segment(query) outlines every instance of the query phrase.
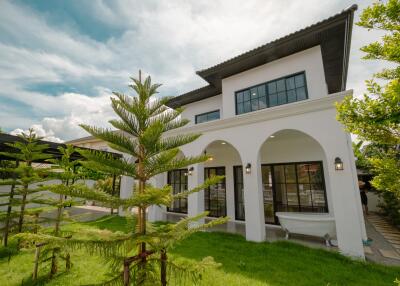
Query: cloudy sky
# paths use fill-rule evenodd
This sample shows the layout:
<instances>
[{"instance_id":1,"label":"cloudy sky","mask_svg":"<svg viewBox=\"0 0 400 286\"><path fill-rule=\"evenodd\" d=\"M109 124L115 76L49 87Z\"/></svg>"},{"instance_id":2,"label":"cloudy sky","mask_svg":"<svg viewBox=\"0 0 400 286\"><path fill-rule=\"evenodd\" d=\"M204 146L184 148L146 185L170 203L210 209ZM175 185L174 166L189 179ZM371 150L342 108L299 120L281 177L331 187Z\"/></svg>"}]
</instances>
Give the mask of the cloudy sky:
<instances>
[{"instance_id":1,"label":"cloudy sky","mask_svg":"<svg viewBox=\"0 0 400 286\"><path fill-rule=\"evenodd\" d=\"M156 1L79 1L11 1L1 0L0 5L0 126L3 130L15 133L33 126L41 136L54 141L68 140L88 135L77 124L86 123L105 126L113 115L109 106L109 97L112 91L128 92L129 76L136 76L139 68L163 85L159 95L177 95L206 84L194 71L211 66L239 54L333 15L355 3L360 6L355 18L372 1L340 0L332 1L308 0L262 0L234 1L230 0ZM378 34L356 27L353 31L352 49L347 88L355 89L355 94L362 94L364 90L364 81L380 68L378 63L362 61L359 47L378 38Z\"/></svg>"}]
</instances>

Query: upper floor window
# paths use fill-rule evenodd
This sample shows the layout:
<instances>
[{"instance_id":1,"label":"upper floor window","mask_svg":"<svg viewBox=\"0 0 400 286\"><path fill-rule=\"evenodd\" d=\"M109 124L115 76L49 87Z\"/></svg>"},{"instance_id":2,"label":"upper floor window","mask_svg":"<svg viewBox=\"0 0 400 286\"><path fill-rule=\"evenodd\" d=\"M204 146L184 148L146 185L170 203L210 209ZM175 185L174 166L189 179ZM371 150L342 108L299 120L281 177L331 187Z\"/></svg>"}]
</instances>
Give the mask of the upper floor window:
<instances>
[{"instance_id":1,"label":"upper floor window","mask_svg":"<svg viewBox=\"0 0 400 286\"><path fill-rule=\"evenodd\" d=\"M275 106L298 101L303 100L308 98L306 85L305 72L281 78L246 89L236 92L235 96L236 104L236 114L240 114Z\"/></svg>"},{"instance_id":2,"label":"upper floor window","mask_svg":"<svg viewBox=\"0 0 400 286\"><path fill-rule=\"evenodd\" d=\"M195 122L196 124L206 122L208 121L220 119L220 111L218 110L214 110L216 111L213 111L201 114L195 116Z\"/></svg>"}]
</instances>

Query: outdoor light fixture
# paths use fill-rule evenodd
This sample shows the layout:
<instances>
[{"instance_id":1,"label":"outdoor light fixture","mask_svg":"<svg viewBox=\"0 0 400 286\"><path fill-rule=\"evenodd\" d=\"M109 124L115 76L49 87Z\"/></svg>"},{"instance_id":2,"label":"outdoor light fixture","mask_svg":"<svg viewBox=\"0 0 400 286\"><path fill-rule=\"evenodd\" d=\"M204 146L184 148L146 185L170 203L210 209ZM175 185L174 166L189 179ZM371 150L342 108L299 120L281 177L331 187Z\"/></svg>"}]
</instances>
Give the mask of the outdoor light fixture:
<instances>
[{"instance_id":1,"label":"outdoor light fixture","mask_svg":"<svg viewBox=\"0 0 400 286\"><path fill-rule=\"evenodd\" d=\"M220 143L223 145L225 145L227 143L223 141L223 142Z\"/></svg>"},{"instance_id":2,"label":"outdoor light fixture","mask_svg":"<svg viewBox=\"0 0 400 286\"><path fill-rule=\"evenodd\" d=\"M214 158L212 156L208 156L210 157L206 160L209 161L213 161ZM204 154L206 157L207 155L207 153L205 149Z\"/></svg>"},{"instance_id":3,"label":"outdoor light fixture","mask_svg":"<svg viewBox=\"0 0 400 286\"><path fill-rule=\"evenodd\" d=\"M247 163L245 170L246 170L246 174L250 174L251 172L251 164L249 163Z\"/></svg>"},{"instance_id":4,"label":"outdoor light fixture","mask_svg":"<svg viewBox=\"0 0 400 286\"><path fill-rule=\"evenodd\" d=\"M275 138L275 136L273 135L271 135L270 138Z\"/></svg>"},{"instance_id":5,"label":"outdoor light fixture","mask_svg":"<svg viewBox=\"0 0 400 286\"><path fill-rule=\"evenodd\" d=\"M343 170L343 164L342 160L338 157L336 157L335 160L335 170Z\"/></svg>"},{"instance_id":6,"label":"outdoor light fixture","mask_svg":"<svg viewBox=\"0 0 400 286\"><path fill-rule=\"evenodd\" d=\"M188 171L188 175L192 176L191 175L193 174L194 168L193 166L189 168Z\"/></svg>"}]
</instances>

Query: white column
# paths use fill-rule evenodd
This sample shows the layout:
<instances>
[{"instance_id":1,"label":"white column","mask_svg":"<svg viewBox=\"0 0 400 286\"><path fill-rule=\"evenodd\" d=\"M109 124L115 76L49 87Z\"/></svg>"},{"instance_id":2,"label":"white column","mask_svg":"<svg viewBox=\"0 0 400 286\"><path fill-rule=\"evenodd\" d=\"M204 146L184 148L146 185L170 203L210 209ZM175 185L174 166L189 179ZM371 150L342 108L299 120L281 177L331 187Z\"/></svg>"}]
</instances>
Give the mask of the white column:
<instances>
[{"instance_id":1,"label":"white column","mask_svg":"<svg viewBox=\"0 0 400 286\"><path fill-rule=\"evenodd\" d=\"M357 193L359 194L360 192L358 183L358 179L356 166L355 161L353 149L352 147L350 134L347 134L347 147L349 154L350 164L351 170L353 177L353 181L354 187ZM361 199L360 195L358 195L359 201L360 202L356 204L358 211L359 220L359 224L361 228L362 238L367 241L367 236L364 217L363 210L361 203Z\"/></svg>"},{"instance_id":2,"label":"white column","mask_svg":"<svg viewBox=\"0 0 400 286\"><path fill-rule=\"evenodd\" d=\"M330 181L332 194L331 195L333 204L338 244L340 252L346 255L359 258L364 259L364 251L362 241L363 237L359 213L360 196L359 191L355 186L354 178L352 169L352 165L354 162L349 155L347 142L336 142L335 150L326 150L327 155L328 167L327 165ZM335 170L334 162L336 157L340 157L343 162L344 170Z\"/></svg>"},{"instance_id":3,"label":"white column","mask_svg":"<svg viewBox=\"0 0 400 286\"><path fill-rule=\"evenodd\" d=\"M129 198L133 195L134 185L134 180L132 177L122 176L121 181L120 194L120 198L124 199ZM121 206L118 212L120 216L125 216L125 213Z\"/></svg>"},{"instance_id":4,"label":"white column","mask_svg":"<svg viewBox=\"0 0 400 286\"><path fill-rule=\"evenodd\" d=\"M264 217L263 194L262 185L261 166L257 154L250 154L248 149L244 155L242 151L243 174L244 190L245 216L246 228L246 239L252 241L260 242L265 240L265 221ZM246 166L249 162L251 165L251 172L246 174Z\"/></svg>"},{"instance_id":5,"label":"white column","mask_svg":"<svg viewBox=\"0 0 400 286\"><path fill-rule=\"evenodd\" d=\"M151 205L148 210L148 219L150 222L161 221L165 221L166 219L166 208L165 206ZM150 182L154 187L158 188L162 188L166 184L165 179L165 173L157 175L156 176L152 178Z\"/></svg>"},{"instance_id":6,"label":"white column","mask_svg":"<svg viewBox=\"0 0 400 286\"><path fill-rule=\"evenodd\" d=\"M203 190L196 193L190 194L188 197L188 217L192 217L204 212L204 192ZM190 190L204 183L204 163L194 164L193 167L194 169L191 175L188 175L188 189ZM204 219L200 219L196 224L196 225L200 224L204 224Z\"/></svg>"}]
</instances>

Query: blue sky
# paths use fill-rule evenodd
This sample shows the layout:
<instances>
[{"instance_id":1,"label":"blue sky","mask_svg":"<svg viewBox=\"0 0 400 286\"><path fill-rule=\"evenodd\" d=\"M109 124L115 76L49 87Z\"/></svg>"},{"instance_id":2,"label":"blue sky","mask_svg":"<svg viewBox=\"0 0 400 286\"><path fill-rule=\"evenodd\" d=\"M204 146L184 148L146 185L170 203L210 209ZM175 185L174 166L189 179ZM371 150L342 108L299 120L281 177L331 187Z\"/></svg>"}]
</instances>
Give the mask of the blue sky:
<instances>
[{"instance_id":1,"label":"blue sky","mask_svg":"<svg viewBox=\"0 0 400 286\"><path fill-rule=\"evenodd\" d=\"M152 76L154 80L163 84L159 96L179 94L206 84L195 72L314 23L337 13L354 3L360 4L358 13L371 1L351 1L343 0L331 1L309 0L297 1L293 0L271 1L258 0L240 1L223 0L219 1L100 1L54 1L0 1L0 127L13 134L33 126L40 135L54 141L68 140L88 135L77 125L83 123L106 126L109 119L113 117L109 104L110 91L128 92L129 76L136 76L139 68ZM378 34L355 27L353 33L352 49L347 89L354 89L356 96L364 92L364 80L382 67L379 63L362 61L359 47L377 39Z\"/></svg>"}]
</instances>

